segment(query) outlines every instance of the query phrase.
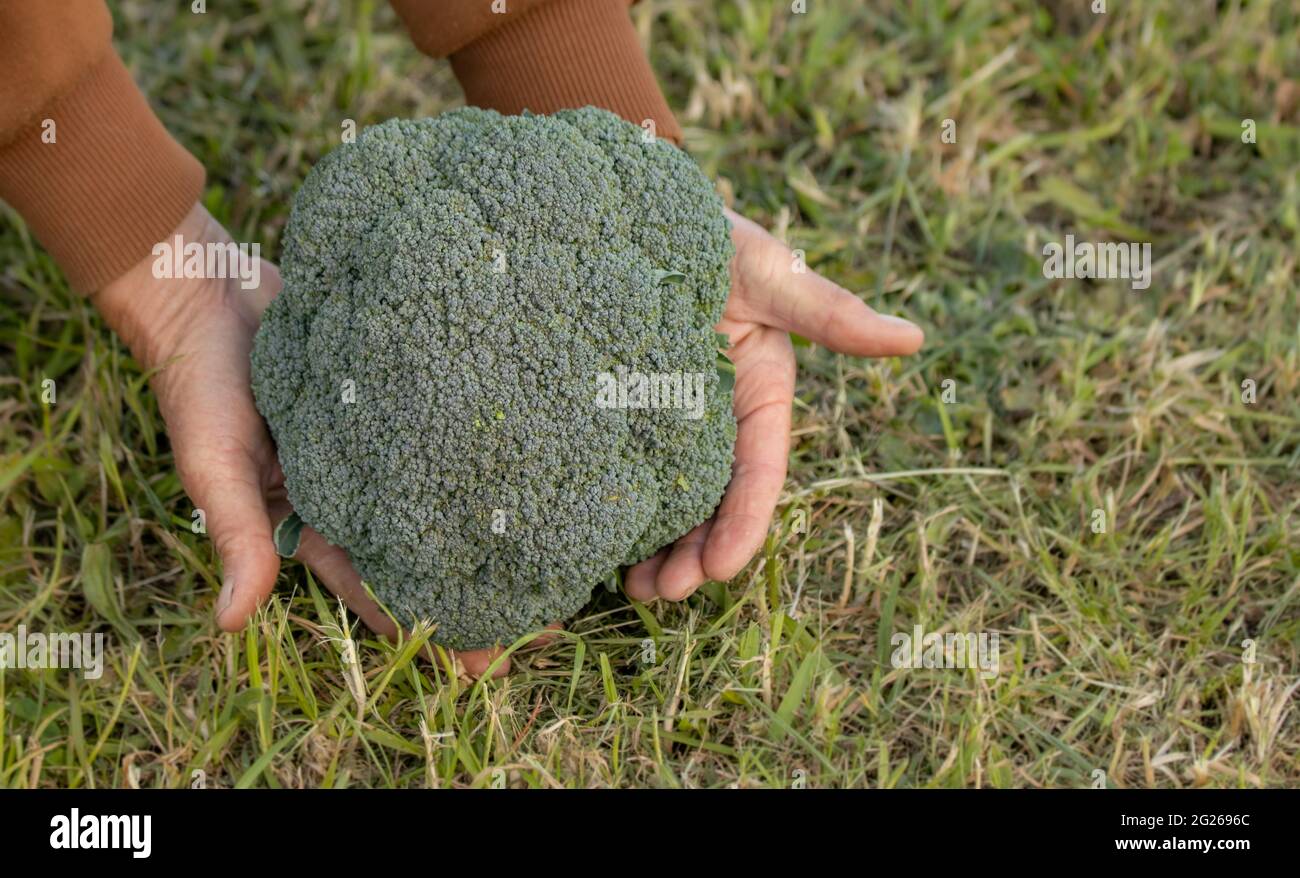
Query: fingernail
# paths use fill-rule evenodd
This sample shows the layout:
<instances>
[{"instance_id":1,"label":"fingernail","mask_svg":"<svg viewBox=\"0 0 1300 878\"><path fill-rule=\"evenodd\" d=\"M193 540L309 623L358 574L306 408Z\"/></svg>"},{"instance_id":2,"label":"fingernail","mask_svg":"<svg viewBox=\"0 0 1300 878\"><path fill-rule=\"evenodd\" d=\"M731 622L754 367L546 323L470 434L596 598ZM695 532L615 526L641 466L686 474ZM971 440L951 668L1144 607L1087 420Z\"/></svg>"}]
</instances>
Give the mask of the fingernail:
<instances>
[{"instance_id":1,"label":"fingernail","mask_svg":"<svg viewBox=\"0 0 1300 878\"><path fill-rule=\"evenodd\" d=\"M234 587L233 579L226 578L219 593L216 604L216 617L219 619L229 607L233 601Z\"/></svg>"},{"instance_id":2,"label":"fingernail","mask_svg":"<svg viewBox=\"0 0 1300 878\"><path fill-rule=\"evenodd\" d=\"M913 322L901 317L885 314L877 314L881 319L887 322L900 326L915 328L920 328Z\"/></svg>"}]
</instances>

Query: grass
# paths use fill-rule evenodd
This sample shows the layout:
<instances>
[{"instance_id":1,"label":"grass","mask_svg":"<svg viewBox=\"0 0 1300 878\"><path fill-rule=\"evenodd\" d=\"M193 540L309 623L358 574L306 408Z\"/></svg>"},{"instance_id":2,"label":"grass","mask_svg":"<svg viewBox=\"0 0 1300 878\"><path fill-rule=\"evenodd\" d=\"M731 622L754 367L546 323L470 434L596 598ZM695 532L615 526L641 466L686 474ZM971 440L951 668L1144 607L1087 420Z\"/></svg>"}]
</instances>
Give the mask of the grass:
<instances>
[{"instance_id":1,"label":"grass","mask_svg":"<svg viewBox=\"0 0 1300 878\"><path fill-rule=\"evenodd\" d=\"M632 12L693 152L732 204L806 252L809 263L880 307L921 321L928 347L909 361L864 362L802 345L789 482L764 553L734 582L709 584L685 604L637 606L604 592L549 646L516 651L511 677L474 683L373 639L329 602L298 564L286 565L276 597L246 636L221 635L210 618L218 583L213 546L195 533L153 400L137 367L7 210L0 243L0 629L105 632L107 670L98 681L61 671L0 671L0 785L15 787L191 786L241 786L1079 787L1103 778L1110 787L1278 786L1300 784L1300 722L1294 709L1300 641L1300 364L1296 266L1300 251L1300 16L1289 2L1112 1L1103 16L1083 2L1010 0L855 4L810 0L805 16L764 0L644 0ZM210 169L206 204L235 234L274 255L288 200L311 162L337 142L342 121L437 113L461 100L446 64L417 55L386 5L375 0L211 4L205 16L134 0L115 4L117 44L167 125ZM1041 247L1064 238L1152 241L1156 264L1152 286L1043 278ZM998 633L1001 672L892 667L890 635L919 624L927 631ZM57 381L57 403L41 404L43 379ZM1257 142L1241 142L1246 118L1256 121ZM942 140L945 118L956 123L957 143Z\"/></svg>"}]
</instances>

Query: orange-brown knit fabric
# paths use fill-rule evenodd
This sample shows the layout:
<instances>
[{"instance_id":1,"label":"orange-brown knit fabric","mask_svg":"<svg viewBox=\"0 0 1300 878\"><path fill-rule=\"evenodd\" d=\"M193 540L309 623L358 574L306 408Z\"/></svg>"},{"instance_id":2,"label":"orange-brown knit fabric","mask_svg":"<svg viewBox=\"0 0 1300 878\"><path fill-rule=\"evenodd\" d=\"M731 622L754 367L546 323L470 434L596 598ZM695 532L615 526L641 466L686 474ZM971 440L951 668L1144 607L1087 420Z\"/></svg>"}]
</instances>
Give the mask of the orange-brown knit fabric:
<instances>
[{"instance_id":1,"label":"orange-brown knit fabric","mask_svg":"<svg viewBox=\"0 0 1300 878\"><path fill-rule=\"evenodd\" d=\"M64 271L74 290L90 292L119 276L149 254L154 244L171 233L200 197L204 182L204 169L164 130L111 46L111 20L102 0L41 1L0 0L0 185L0 197L17 211Z\"/></svg>"},{"instance_id":2,"label":"orange-brown knit fabric","mask_svg":"<svg viewBox=\"0 0 1300 878\"><path fill-rule=\"evenodd\" d=\"M533 8L554 0L390 0L390 4L403 22L413 42L420 51L435 58L444 58L463 48L489 31L521 16ZM626 7L630 0L606 0L611 4Z\"/></svg>"},{"instance_id":3,"label":"orange-brown knit fabric","mask_svg":"<svg viewBox=\"0 0 1300 878\"><path fill-rule=\"evenodd\" d=\"M448 54L469 104L514 114L526 109L539 113L589 105L606 108L639 125L647 119L654 120L657 134L680 145L682 133L663 96L627 12L628 0L508 0L505 14L492 13L492 0L392 0L418 47L432 55Z\"/></svg>"},{"instance_id":4,"label":"orange-brown knit fabric","mask_svg":"<svg viewBox=\"0 0 1300 878\"><path fill-rule=\"evenodd\" d=\"M0 147L24 128L53 100L71 90L83 76L87 68L111 50L112 20L102 0L63 0L59 2L32 2L28 0L0 0Z\"/></svg>"},{"instance_id":5,"label":"orange-brown knit fabric","mask_svg":"<svg viewBox=\"0 0 1300 878\"><path fill-rule=\"evenodd\" d=\"M0 0L0 198L15 209L63 269L74 289L93 292L149 255L154 243L167 238L202 195L204 169L163 128L111 46L112 21L103 0ZM681 131L662 96L628 15L628 0L391 0L420 49L434 56L448 56L471 104L515 114L525 109L540 113L591 104L609 109L638 124L654 119L658 135L680 143Z\"/></svg>"},{"instance_id":6,"label":"orange-brown knit fabric","mask_svg":"<svg viewBox=\"0 0 1300 878\"><path fill-rule=\"evenodd\" d=\"M149 255L154 244L170 234L202 195L204 181L203 167L164 130L117 55L109 50L69 91L42 110L42 116L20 130L0 152L0 196L22 216L34 234L63 269L73 289L83 292L95 291ZM45 118L53 121L54 142L45 142Z\"/></svg>"}]
</instances>

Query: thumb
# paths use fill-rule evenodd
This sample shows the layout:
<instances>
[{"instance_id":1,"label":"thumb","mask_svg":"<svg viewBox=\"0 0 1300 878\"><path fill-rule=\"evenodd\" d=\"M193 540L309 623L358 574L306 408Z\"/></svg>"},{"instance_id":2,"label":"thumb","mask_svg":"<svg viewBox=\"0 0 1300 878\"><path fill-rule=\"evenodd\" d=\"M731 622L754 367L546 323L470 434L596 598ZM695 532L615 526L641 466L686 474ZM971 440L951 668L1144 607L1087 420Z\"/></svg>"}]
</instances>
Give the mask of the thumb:
<instances>
[{"instance_id":1,"label":"thumb","mask_svg":"<svg viewBox=\"0 0 1300 878\"><path fill-rule=\"evenodd\" d=\"M729 317L760 323L798 334L829 349L854 356L883 357L915 354L925 340L922 330L908 320L875 312L854 294L809 269L793 257L793 251L750 220L730 212L736 253L733 269L733 300L728 300Z\"/></svg>"},{"instance_id":2,"label":"thumb","mask_svg":"<svg viewBox=\"0 0 1300 878\"><path fill-rule=\"evenodd\" d=\"M223 566L223 584L215 606L218 625L225 631L239 631L272 590L279 568L279 558L274 549L271 527L254 461L250 459L210 469L197 478L192 494L196 505L205 510L208 527Z\"/></svg>"}]
</instances>

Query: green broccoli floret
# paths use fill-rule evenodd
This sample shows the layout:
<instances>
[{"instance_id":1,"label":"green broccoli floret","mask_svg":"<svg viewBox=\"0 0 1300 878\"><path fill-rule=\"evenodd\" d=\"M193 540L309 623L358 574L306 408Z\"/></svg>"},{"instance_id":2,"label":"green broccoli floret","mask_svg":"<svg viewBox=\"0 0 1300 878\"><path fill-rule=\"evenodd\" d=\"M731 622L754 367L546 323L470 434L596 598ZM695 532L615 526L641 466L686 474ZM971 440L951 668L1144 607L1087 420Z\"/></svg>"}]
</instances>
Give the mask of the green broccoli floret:
<instances>
[{"instance_id":1,"label":"green broccoli floret","mask_svg":"<svg viewBox=\"0 0 1300 878\"><path fill-rule=\"evenodd\" d=\"M252 354L255 399L276 440L290 500L302 519L350 555L358 571L399 621L432 620L438 642L466 650L504 642L575 613L618 566L640 561L712 515L730 478L735 432L730 384L719 380L715 331L729 292L730 228L710 183L685 153L607 112L590 107L548 115L508 116L469 107L431 119L386 121L324 157L308 175L294 201L282 248L283 290L266 311Z\"/></svg>"}]
</instances>

